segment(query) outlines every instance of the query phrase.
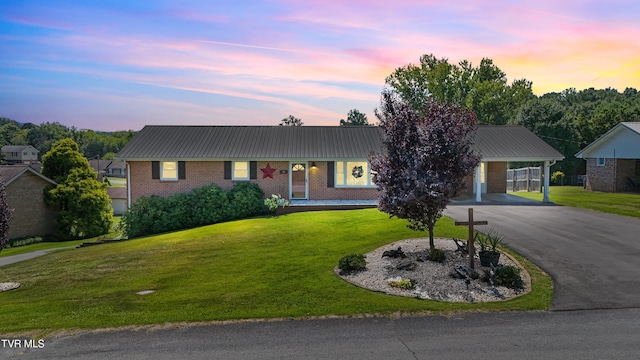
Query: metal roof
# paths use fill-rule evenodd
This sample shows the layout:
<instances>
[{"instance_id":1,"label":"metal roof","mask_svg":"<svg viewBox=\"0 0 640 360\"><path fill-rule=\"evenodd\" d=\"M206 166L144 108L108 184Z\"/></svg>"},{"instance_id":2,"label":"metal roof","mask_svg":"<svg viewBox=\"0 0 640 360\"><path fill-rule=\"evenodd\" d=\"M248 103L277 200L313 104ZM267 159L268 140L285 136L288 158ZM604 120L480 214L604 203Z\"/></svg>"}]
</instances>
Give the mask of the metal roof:
<instances>
[{"instance_id":1,"label":"metal roof","mask_svg":"<svg viewBox=\"0 0 640 360\"><path fill-rule=\"evenodd\" d=\"M146 126L118 153L117 158L129 161L160 160L224 160L235 159L268 160L311 159L315 160L360 159L366 158L372 152L381 152L384 131L378 126ZM479 126L476 136L476 145L484 161L529 161L562 160L564 156L523 126Z\"/></svg>"},{"instance_id":2,"label":"metal roof","mask_svg":"<svg viewBox=\"0 0 640 360\"><path fill-rule=\"evenodd\" d=\"M315 160L332 159L366 158L371 151L380 151L382 131L378 126L347 126L339 127L317 126L146 126L118 153L117 157L126 160L174 159L195 160L214 160L237 159L265 160L306 158Z\"/></svg>"},{"instance_id":3,"label":"metal roof","mask_svg":"<svg viewBox=\"0 0 640 360\"><path fill-rule=\"evenodd\" d=\"M475 142L476 148L480 154L483 161L510 161L514 162L523 161L532 161L563 160L564 156L525 127L517 125L480 125L477 130Z\"/></svg>"}]
</instances>

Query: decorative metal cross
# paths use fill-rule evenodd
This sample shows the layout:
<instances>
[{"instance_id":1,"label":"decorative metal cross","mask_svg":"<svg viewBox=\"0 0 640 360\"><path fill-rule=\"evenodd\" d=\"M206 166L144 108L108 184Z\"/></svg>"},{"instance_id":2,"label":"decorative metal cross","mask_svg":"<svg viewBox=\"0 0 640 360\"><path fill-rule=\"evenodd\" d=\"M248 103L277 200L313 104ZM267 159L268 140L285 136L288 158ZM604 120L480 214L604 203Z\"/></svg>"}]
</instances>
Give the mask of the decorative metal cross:
<instances>
[{"instance_id":1,"label":"decorative metal cross","mask_svg":"<svg viewBox=\"0 0 640 360\"><path fill-rule=\"evenodd\" d=\"M455 224L457 226L468 226L469 232L468 244L469 258L469 266L474 269L474 256L475 252L474 239L475 241L474 232L474 225L488 225L488 221L474 221L473 214L473 208L468 208L468 215L469 221L456 221Z\"/></svg>"}]
</instances>

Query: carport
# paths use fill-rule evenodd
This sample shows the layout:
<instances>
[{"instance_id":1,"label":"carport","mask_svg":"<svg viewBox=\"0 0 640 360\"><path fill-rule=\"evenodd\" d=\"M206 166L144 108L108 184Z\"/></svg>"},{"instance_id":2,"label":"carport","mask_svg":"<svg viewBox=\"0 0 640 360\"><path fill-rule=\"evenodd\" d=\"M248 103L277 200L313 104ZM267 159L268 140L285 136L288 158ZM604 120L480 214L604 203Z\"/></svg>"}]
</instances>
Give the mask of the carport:
<instances>
[{"instance_id":1,"label":"carport","mask_svg":"<svg viewBox=\"0 0 640 360\"><path fill-rule=\"evenodd\" d=\"M543 201L549 202L549 189L550 167L558 161L564 159L563 155L523 126L484 125L478 127L475 142L476 151L481 155L481 163L475 170L471 186L476 202L482 202L482 193L506 193L506 172L509 162L544 162Z\"/></svg>"}]
</instances>

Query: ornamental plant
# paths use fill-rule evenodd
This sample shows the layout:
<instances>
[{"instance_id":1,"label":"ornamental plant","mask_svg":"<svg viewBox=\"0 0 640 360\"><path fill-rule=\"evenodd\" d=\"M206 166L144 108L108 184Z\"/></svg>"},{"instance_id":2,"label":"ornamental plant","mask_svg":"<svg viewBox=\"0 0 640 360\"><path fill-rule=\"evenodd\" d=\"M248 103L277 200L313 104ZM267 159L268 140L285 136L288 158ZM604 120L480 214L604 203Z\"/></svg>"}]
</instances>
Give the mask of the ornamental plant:
<instances>
[{"instance_id":1,"label":"ornamental plant","mask_svg":"<svg viewBox=\"0 0 640 360\"><path fill-rule=\"evenodd\" d=\"M287 206L290 206L290 202L279 194L272 194L270 198L266 198L264 201L264 205L271 211L275 211L277 208L281 207L283 208Z\"/></svg>"},{"instance_id":2,"label":"ornamental plant","mask_svg":"<svg viewBox=\"0 0 640 360\"><path fill-rule=\"evenodd\" d=\"M392 287L398 288L406 290L410 290L415 288L415 286L414 282L410 279L400 278L399 280L393 279L388 281L388 284Z\"/></svg>"},{"instance_id":3,"label":"ornamental plant","mask_svg":"<svg viewBox=\"0 0 640 360\"><path fill-rule=\"evenodd\" d=\"M556 171L551 175L551 179L555 185L563 185L563 180L565 176L565 174L561 171Z\"/></svg>"},{"instance_id":4,"label":"ornamental plant","mask_svg":"<svg viewBox=\"0 0 640 360\"><path fill-rule=\"evenodd\" d=\"M471 174L481 161L473 147L475 131L475 115L466 109L456 105L438 102L427 99L414 108L396 93L390 90L385 90L382 95L381 105L376 114L385 133L382 153L370 155L369 159L374 176L373 180L380 191L378 208L392 216L409 220L408 228L418 231L429 230L430 250L434 251L434 227L450 200L461 192L466 186L465 177Z\"/></svg>"},{"instance_id":5,"label":"ornamental plant","mask_svg":"<svg viewBox=\"0 0 640 360\"><path fill-rule=\"evenodd\" d=\"M494 284L497 286L502 286L513 289L524 289L524 282L520 274L520 268L513 266L507 265L498 267L495 271L494 280Z\"/></svg>"},{"instance_id":6,"label":"ornamental plant","mask_svg":"<svg viewBox=\"0 0 640 360\"><path fill-rule=\"evenodd\" d=\"M339 260L338 266L340 270L346 272L357 271L362 270L366 268L366 259L364 254L357 254L353 253L355 254L350 254L343 257Z\"/></svg>"}]
</instances>

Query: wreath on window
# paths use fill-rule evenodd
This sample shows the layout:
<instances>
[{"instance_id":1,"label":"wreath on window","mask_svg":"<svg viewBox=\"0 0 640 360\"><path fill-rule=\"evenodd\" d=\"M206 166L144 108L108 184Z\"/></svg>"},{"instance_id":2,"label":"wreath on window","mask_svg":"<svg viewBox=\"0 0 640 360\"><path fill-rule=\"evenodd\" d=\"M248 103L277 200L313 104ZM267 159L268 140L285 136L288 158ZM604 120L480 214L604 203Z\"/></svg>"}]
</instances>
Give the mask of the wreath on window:
<instances>
[{"instance_id":1,"label":"wreath on window","mask_svg":"<svg viewBox=\"0 0 640 360\"><path fill-rule=\"evenodd\" d=\"M359 178L363 176L363 167L361 166L355 166L352 170L352 176L355 178Z\"/></svg>"}]
</instances>

